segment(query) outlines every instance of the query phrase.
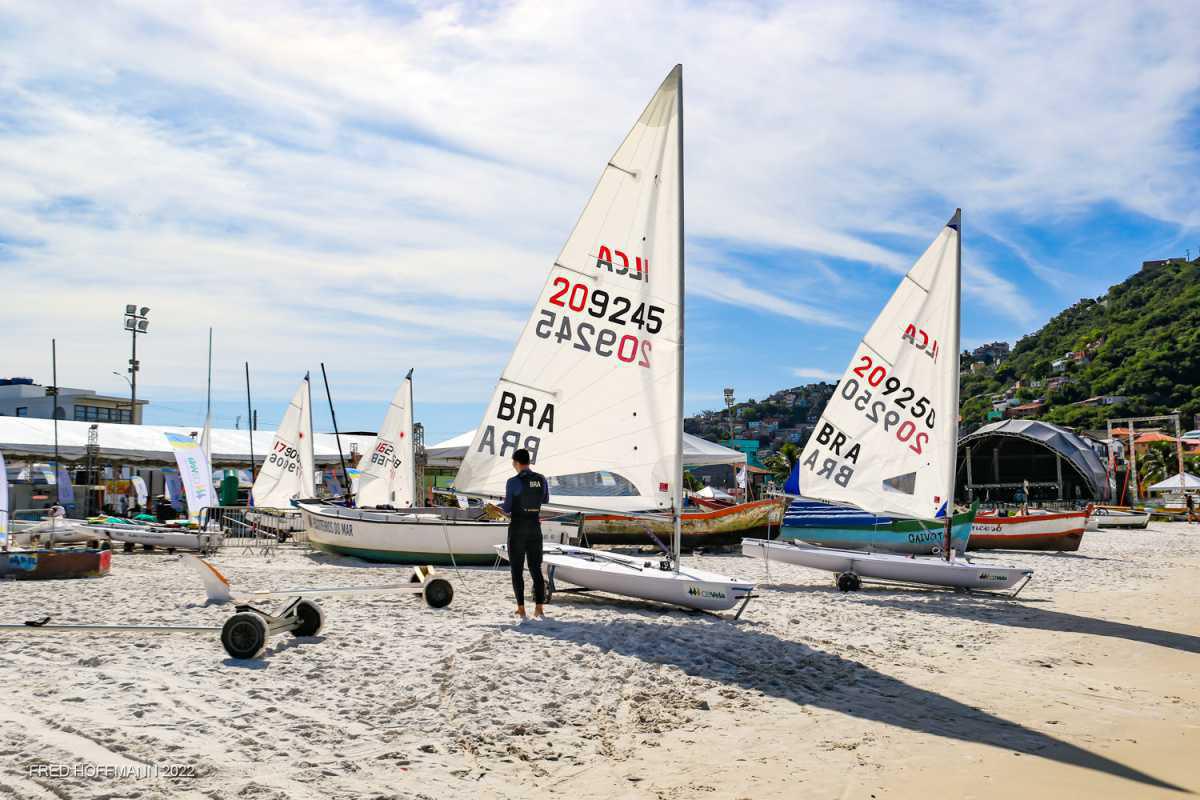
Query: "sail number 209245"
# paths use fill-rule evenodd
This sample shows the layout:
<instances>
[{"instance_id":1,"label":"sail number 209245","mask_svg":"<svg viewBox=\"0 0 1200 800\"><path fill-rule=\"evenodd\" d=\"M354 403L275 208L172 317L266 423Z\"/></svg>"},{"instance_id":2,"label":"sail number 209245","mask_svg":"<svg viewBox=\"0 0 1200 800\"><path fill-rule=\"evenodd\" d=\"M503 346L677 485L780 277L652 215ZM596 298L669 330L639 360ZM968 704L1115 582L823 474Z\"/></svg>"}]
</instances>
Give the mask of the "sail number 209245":
<instances>
[{"instance_id":1,"label":"sail number 209245","mask_svg":"<svg viewBox=\"0 0 1200 800\"><path fill-rule=\"evenodd\" d=\"M541 309L535 327L535 333L539 338L555 340L559 345L569 343L576 349L606 358L615 356L619 361L649 368L652 349L651 341L643 335L622 332L599 324L605 322L627 327L636 327L641 334L656 334L662 331L664 308L642 302L635 305L629 298L581 283L574 283L560 276L554 278L548 303L564 310ZM573 319L572 311L585 319ZM595 323L585 317L591 317Z\"/></svg>"}]
</instances>

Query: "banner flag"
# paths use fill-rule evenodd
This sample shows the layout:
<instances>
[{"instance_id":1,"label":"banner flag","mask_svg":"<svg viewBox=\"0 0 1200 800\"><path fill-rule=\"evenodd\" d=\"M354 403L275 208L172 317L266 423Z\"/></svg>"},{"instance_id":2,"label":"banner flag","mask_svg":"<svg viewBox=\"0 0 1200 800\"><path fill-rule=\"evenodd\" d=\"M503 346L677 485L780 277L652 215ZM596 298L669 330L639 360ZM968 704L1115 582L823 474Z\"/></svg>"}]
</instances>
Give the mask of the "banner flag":
<instances>
[{"instance_id":1,"label":"banner flag","mask_svg":"<svg viewBox=\"0 0 1200 800\"><path fill-rule=\"evenodd\" d=\"M212 482L212 470L204 451L196 440L186 435L167 432L165 436L174 450L187 501L188 517L194 521L198 520L201 509L213 505L216 500Z\"/></svg>"}]
</instances>

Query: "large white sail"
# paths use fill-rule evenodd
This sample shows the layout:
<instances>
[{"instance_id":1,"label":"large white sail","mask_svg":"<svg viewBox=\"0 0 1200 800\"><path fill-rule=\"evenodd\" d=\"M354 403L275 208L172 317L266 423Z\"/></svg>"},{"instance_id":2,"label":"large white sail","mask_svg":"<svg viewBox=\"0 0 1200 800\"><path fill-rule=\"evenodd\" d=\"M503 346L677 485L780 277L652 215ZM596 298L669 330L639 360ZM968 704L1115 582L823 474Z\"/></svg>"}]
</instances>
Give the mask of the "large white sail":
<instances>
[{"instance_id":1,"label":"large white sail","mask_svg":"<svg viewBox=\"0 0 1200 800\"><path fill-rule=\"evenodd\" d=\"M957 212L937 238L912 267L858 347L803 452L796 470L799 493L806 497L854 505L874 513L929 519L942 516L953 489L958 421L960 249L960 216Z\"/></svg>"},{"instance_id":2,"label":"large white sail","mask_svg":"<svg viewBox=\"0 0 1200 800\"><path fill-rule=\"evenodd\" d=\"M410 371L392 399L383 424L359 465L359 472L355 502L359 507L389 505L396 508L416 505L413 443L412 388L412 372Z\"/></svg>"},{"instance_id":3,"label":"large white sail","mask_svg":"<svg viewBox=\"0 0 1200 800\"><path fill-rule=\"evenodd\" d=\"M550 477L552 497L564 505L611 510L669 510L680 479L680 383L682 364L682 177L679 173L681 67L672 70L604 170L594 192L549 273L541 295L492 396L456 480L456 489L466 493L502 497L515 449L529 449L534 469Z\"/></svg>"},{"instance_id":4,"label":"large white sail","mask_svg":"<svg viewBox=\"0 0 1200 800\"><path fill-rule=\"evenodd\" d=\"M312 498L315 478L311 416L311 399L309 378L306 376L291 401L276 433L272 446L254 483L252 493L254 507L289 508L292 498L303 499Z\"/></svg>"}]
</instances>

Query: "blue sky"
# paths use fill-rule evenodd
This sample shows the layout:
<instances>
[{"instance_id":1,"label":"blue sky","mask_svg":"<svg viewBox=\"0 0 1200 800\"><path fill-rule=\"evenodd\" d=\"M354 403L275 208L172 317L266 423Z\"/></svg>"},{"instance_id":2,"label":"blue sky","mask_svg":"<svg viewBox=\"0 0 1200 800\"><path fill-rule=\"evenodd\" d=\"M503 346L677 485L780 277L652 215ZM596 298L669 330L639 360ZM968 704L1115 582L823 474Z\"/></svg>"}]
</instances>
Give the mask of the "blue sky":
<instances>
[{"instance_id":1,"label":"blue sky","mask_svg":"<svg viewBox=\"0 0 1200 800\"><path fill-rule=\"evenodd\" d=\"M406 369L416 367L417 413L433 442L474 426L548 269L605 162L671 65L685 64L688 273L687 408L717 407L727 384L743 398L841 373L857 340L906 270L958 205L964 209L964 345L1018 338L1079 297L1098 295L1149 259L1200 252L1200 18L1192 4L838 4L575 2L462 4L296 3L205 5L123 2L103 11L0 2L0 271L8 329L0 373L48 379L49 339L58 337L60 382L123 394L127 341L120 329L124 302L151 306L152 333L139 342L141 395L152 400L148 421L194 425L202 415L207 328L215 327L217 424L232 426L245 407L242 363L250 361L261 427L272 427L301 376L327 362L343 428L374 429ZM316 425L328 425L319 391Z\"/></svg>"}]
</instances>

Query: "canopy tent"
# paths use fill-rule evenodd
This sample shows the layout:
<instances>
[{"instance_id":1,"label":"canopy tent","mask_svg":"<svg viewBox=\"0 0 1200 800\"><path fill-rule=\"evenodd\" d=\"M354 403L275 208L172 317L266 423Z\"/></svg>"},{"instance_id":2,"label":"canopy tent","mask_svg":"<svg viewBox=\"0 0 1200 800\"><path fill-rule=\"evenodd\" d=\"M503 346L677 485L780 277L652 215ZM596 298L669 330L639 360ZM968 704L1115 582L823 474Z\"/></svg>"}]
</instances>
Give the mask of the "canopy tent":
<instances>
[{"instance_id":1,"label":"canopy tent","mask_svg":"<svg viewBox=\"0 0 1200 800\"><path fill-rule=\"evenodd\" d=\"M736 500L733 496L721 490L710 485L692 494L707 499L717 500L730 501Z\"/></svg>"},{"instance_id":2,"label":"canopy tent","mask_svg":"<svg viewBox=\"0 0 1200 800\"><path fill-rule=\"evenodd\" d=\"M967 498L968 484L979 497L989 493L992 499L1004 499L1014 494L1026 480L1039 486L1058 484L1065 499L1074 499L1076 487L1082 499L1105 500L1112 494L1103 455L1096 450L1103 447L1065 428L1050 423L1033 420L1008 419L986 425L958 440L958 498Z\"/></svg>"},{"instance_id":3,"label":"canopy tent","mask_svg":"<svg viewBox=\"0 0 1200 800\"><path fill-rule=\"evenodd\" d=\"M97 458L100 462L139 463L175 466L175 455L165 435L169 432L199 438L203 426L158 426L58 421L58 453L61 461L78 461L87 458L88 432L94 423L97 431ZM54 457L54 422L48 419L0 416L0 451L9 459L34 459L45 461ZM250 433L244 430L212 429L211 434L211 459L214 467L248 465L250 458ZM335 435L316 433L314 437L314 455L316 465L334 465L340 462ZM263 463L274 441L274 430L259 430L252 433L255 463ZM371 437L342 435L341 442L346 458L350 458L352 447L362 451L369 443Z\"/></svg>"},{"instance_id":4,"label":"canopy tent","mask_svg":"<svg viewBox=\"0 0 1200 800\"><path fill-rule=\"evenodd\" d=\"M1148 491L1153 492L1162 492L1179 491L1181 487L1181 477L1179 473L1149 487ZM1182 485L1184 490L1189 491L1200 490L1200 478L1185 471L1182 475Z\"/></svg>"},{"instance_id":5,"label":"canopy tent","mask_svg":"<svg viewBox=\"0 0 1200 800\"><path fill-rule=\"evenodd\" d=\"M746 458L745 454L690 434L683 433L683 465L687 467L745 463ZM426 448L427 464L432 467L457 468L475 437L475 430L472 430Z\"/></svg>"}]
</instances>

